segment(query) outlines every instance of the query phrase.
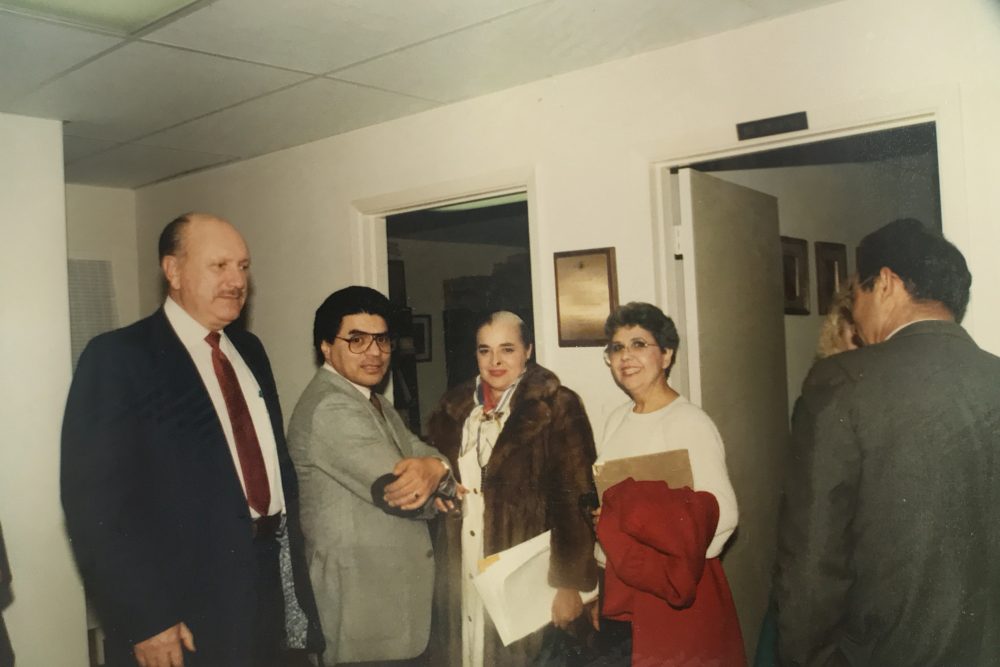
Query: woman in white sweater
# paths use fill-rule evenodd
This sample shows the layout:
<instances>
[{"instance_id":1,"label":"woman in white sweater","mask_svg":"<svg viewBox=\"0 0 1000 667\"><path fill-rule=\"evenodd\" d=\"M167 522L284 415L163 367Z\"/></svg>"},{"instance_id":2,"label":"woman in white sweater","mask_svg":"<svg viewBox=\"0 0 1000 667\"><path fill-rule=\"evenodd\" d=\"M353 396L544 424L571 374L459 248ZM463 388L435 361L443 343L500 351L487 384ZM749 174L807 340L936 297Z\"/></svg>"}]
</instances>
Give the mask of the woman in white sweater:
<instances>
[{"instance_id":1,"label":"woman in white sweater","mask_svg":"<svg viewBox=\"0 0 1000 667\"><path fill-rule=\"evenodd\" d=\"M602 633L610 643L632 640L631 664L715 664L736 665L745 663L742 641L733 603L718 557L738 524L737 500L729 478L722 438L708 415L669 386L668 379L680 343L674 322L654 305L632 302L613 311L604 328L609 340L604 357L616 383L631 399L611 414L598 447L597 463L673 450L687 449L694 488L668 489L664 484L625 482L606 491L597 532L607 559L599 550L597 559L607 564ZM669 564L684 560L683 572L697 572L691 580L674 580ZM682 603L670 595L662 597L657 591L687 590ZM615 621L631 621L631 628L616 626Z\"/></svg>"}]
</instances>

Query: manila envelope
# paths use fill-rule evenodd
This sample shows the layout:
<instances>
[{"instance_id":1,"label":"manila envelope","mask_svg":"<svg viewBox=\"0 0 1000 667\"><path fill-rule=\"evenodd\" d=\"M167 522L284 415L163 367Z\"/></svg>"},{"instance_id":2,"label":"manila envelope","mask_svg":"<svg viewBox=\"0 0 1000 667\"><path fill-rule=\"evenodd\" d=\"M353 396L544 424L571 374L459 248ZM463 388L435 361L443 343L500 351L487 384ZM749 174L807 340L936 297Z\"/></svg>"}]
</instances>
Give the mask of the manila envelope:
<instances>
[{"instance_id":1,"label":"manila envelope","mask_svg":"<svg viewBox=\"0 0 1000 667\"><path fill-rule=\"evenodd\" d=\"M607 461L593 465L594 480L597 488L598 497L602 499L606 489L630 477L638 481L665 481L670 488L693 487L693 477L687 448Z\"/></svg>"}]
</instances>

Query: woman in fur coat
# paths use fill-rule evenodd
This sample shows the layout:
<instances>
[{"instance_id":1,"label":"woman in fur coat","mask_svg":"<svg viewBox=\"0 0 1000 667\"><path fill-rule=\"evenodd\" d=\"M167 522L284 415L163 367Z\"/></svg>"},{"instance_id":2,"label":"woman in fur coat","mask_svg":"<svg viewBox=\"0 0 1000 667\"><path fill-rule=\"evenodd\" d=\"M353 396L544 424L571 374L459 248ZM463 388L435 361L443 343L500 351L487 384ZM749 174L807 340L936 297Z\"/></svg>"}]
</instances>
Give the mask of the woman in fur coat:
<instances>
[{"instance_id":1,"label":"woman in fur coat","mask_svg":"<svg viewBox=\"0 0 1000 667\"><path fill-rule=\"evenodd\" d=\"M481 558L500 552L551 529L551 549L548 584L556 589L551 606L553 624L564 629L585 623L581 592L594 590L597 579L592 530L580 508L580 496L592 490L591 468L596 456L591 427L578 395L561 385L555 374L529 361L533 350L523 321L515 314L503 311L492 314L476 331L479 376L447 392L429 420L430 443L447 456L465 491L461 516L441 518L436 541L437 568L434 619L430 651L431 665L517 666L530 664L541 648L542 630L504 647L472 583ZM553 595L548 589L538 595Z\"/></svg>"}]
</instances>

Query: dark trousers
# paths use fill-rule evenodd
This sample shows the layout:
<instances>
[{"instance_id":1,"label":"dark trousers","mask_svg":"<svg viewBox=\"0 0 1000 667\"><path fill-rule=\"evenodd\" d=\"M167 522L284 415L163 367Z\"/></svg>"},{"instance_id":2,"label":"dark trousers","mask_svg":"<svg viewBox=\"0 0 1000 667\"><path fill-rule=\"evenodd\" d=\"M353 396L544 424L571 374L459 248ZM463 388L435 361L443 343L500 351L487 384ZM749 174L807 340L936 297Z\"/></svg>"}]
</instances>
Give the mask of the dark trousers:
<instances>
[{"instance_id":1,"label":"dark trousers","mask_svg":"<svg viewBox=\"0 0 1000 667\"><path fill-rule=\"evenodd\" d=\"M256 588L258 595L258 603L254 621L254 636L253 667L272 667L278 663L279 652L285 640L285 627L284 600L280 570L280 545L275 537L254 540L258 569Z\"/></svg>"},{"instance_id":2,"label":"dark trousers","mask_svg":"<svg viewBox=\"0 0 1000 667\"><path fill-rule=\"evenodd\" d=\"M197 652L184 654L184 667L275 667L281 660L280 651L285 634L284 623L284 600L279 565L280 545L274 537L254 540L253 545L256 563L255 591L257 600L251 634L244 630L234 633L245 638L249 646L220 645L218 638L214 643L205 638L199 643L199 631L194 631ZM106 664L110 667L135 667L136 663L132 647L117 646L110 640L107 646L108 651Z\"/></svg>"}]
</instances>

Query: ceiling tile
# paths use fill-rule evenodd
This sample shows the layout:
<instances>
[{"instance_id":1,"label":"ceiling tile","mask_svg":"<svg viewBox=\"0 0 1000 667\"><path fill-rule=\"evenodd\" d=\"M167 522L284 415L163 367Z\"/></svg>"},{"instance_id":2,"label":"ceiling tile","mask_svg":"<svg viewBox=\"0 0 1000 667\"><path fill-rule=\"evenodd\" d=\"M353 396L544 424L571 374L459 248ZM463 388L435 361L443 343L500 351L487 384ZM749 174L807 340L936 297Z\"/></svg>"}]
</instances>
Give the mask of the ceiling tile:
<instances>
[{"instance_id":1,"label":"ceiling tile","mask_svg":"<svg viewBox=\"0 0 1000 667\"><path fill-rule=\"evenodd\" d=\"M180 151L134 144L128 144L96 155L78 160L66 166L65 180L70 183L99 185L112 187L133 188L192 170L231 161L234 157L189 151Z\"/></svg>"},{"instance_id":2,"label":"ceiling tile","mask_svg":"<svg viewBox=\"0 0 1000 667\"><path fill-rule=\"evenodd\" d=\"M314 73L322 73L502 15L546 0L424 0L416 2L393 0L287 0L219 0L146 35L143 39Z\"/></svg>"},{"instance_id":3,"label":"ceiling tile","mask_svg":"<svg viewBox=\"0 0 1000 667\"><path fill-rule=\"evenodd\" d=\"M432 107L433 103L346 83L324 79L315 79L281 91L144 138L141 143L185 149L197 149L246 157L262 154L426 110Z\"/></svg>"},{"instance_id":4,"label":"ceiling tile","mask_svg":"<svg viewBox=\"0 0 1000 667\"><path fill-rule=\"evenodd\" d=\"M304 79L306 75L151 44L133 43L114 51L26 96L12 106L14 113L69 120L68 132L76 136L124 141L181 122Z\"/></svg>"},{"instance_id":5,"label":"ceiling tile","mask_svg":"<svg viewBox=\"0 0 1000 667\"><path fill-rule=\"evenodd\" d=\"M0 11L0 106L5 111L13 101L62 71L121 42L117 38Z\"/></svg>"},{"instance_id":6,"label":"ceiling tile","mask_svg":"<svg viewBox=\"0 0 1000 667\"><path fill-rule=\"evenodd\" d=\"M25 11L58 20L107 30L122 34L131 33L185 6L192 4L195 0L91 0L85 3L78 0L0 0L0 5Z\"/></svg>"},{"instance_id":7,"label":"ceiling tile","mask_svg":"<svg viewBox=\"0 0 1000 667\"><path fill-rule=\"evenodd\" d=\"M602 0L554 0L516 13L338 71L338 78L443 101L456 101L662 47L715 32L732 29L764 18L764 13L746 3L729 0L629 0L621 3ZM783 0L787 13L830 0Z\"/></svg>"},{"instance_id":8,"label":"ceiling tile","mask_svg":"<svg viewBox=\"0 0 1000 667\"><path fill-rule=\"evenodd\" d=\"M64 133L63 140L63 158L65 163L69 163L79 159L93 155L109 149L119 145L117 142L73 136Z\"/></svg>"}]
</instances>

